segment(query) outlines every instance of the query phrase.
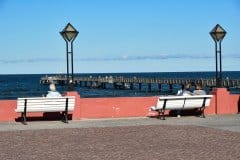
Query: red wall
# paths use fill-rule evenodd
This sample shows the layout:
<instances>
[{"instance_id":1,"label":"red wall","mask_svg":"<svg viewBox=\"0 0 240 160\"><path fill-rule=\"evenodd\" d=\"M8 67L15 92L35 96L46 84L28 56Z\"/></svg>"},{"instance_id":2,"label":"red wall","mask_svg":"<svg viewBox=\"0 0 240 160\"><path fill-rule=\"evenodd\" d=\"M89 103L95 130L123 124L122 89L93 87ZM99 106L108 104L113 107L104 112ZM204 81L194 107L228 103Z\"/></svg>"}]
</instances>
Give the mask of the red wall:
<instances>
[{"instance_id":1,"label":"red wall","mask_svg":"<svg viewBox=\"0 0 240 160\"><path fill-rule=\"evenodd\" d=\"M0 121L14 121L15 119L16 116L17 118L17 113L15 112L16 104L16 100L1 100L0 103Z\"/></svg>"},{"instance_id":2,"label":"red wall","mask_svg":"<svg viewBox=\"0 0 240 160\"><path fill-rule=\"evenodd\" d=\"M74 120L86 118L106 118L129 117L140 117L153 116L158 114L155 112L149 112L149 107L155 105L157 100L157 96L151 97L125 97L103 98L81 98L77 92L69 92L65 94L71 96L76 96L76 105L73 113L72 114L72 119ZM205 109L205 115L216 114L236 114L240 111L238 109L239 107L240 95L232 95L225 89L223 88L213 89L212 95L213 93L214 95L211 101L210 106ZM14 121L22 115L19 113L15 113L16 104L16 100L0 100L0 121ZM45 114L41 113L28 113L27 116L32 116L41 117ZM45 119L51 118L46 116Z\"/></svg>"},{"instance_id":3,"label":"red wall","mask_svg":"<svg viewBox=\"0 0 240 160\"><path fill-rule=\"evenodd\" d=\"M144 117L149 115L149 110L148 112L149 107L155 105L156 102L158 97L129 97L99 98L80 98L80 94L79 96L77 92L69 92L65 95L77 96L76 103L77 103L73 114L73 119L92 118L107 118L128 117Z\"/></svg>"},{"instance_id":4,"label":"red wall","mask_svg":"<svg viewBox=\"0 0 240 160\"><path fill-rule=\"evenodd\" d=\"M239 111L240 95L234 94L230 94L229 91L228 92L226 88L217 88L213 89L212 93L214 96L211 100L210 106L207 109L206 107L205 113L208 114L235 114L239 112Z\"/></svg>"},{"instance_id":5,"label":"red wall","mask_svg":"<svg viewBox=\"0 0 240 160\"><path fill-rule=\"evenodd\" d=\"M150 106L155 104L157 100L157 97L127 97L125 98L89 98L81 99L80 103L81 109L81 113L80 117L83 118L105 118L112 117L110 118L121 117L130 117L147 116L149 107Z\"/></svg>"}]
</instances>

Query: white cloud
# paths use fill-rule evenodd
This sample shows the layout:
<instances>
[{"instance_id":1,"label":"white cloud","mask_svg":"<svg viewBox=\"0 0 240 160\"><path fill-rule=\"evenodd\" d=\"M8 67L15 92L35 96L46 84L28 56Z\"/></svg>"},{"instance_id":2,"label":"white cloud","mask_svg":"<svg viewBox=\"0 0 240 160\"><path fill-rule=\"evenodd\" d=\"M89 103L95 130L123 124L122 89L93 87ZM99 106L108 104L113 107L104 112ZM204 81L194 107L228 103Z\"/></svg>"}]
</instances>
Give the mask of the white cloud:
<instances>
[{"instance_id":1,"label":"white cloud","mask_svg":"<svg viewBox=\"0 0 240 160\"><path fill-rule=\"evenodd\" d=\"M123 55L125 56L108 57L104 57L84 58L74 58L74 61L135 61L154 60L158 60L185 59L209 59L214 58L214 55L202 55L184 54L161 54L157 55L149 55L135 56L131 56ZM32 63L51 62L63 62L67 61L63 58L47 58L42 57L38 58L34 58L24 59L25 58L19 59L0 59L0 63L3 64L9 64L28 63ZM236 58L240 58L240 55L236 54L233 54L229 55L223 55L222 57L223 59Z\"/></svg>"}]
</instances>

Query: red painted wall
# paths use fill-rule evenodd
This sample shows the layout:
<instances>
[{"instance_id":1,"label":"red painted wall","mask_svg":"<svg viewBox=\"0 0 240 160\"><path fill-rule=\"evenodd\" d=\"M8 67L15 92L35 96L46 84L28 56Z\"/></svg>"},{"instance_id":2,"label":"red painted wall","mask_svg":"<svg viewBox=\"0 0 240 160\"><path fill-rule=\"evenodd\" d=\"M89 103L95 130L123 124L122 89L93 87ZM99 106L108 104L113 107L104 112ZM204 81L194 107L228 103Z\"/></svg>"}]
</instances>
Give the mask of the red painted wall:
<instances>
[{"instance_id":1,"label":"red painted wall","mask_svg":"<svg viewBox=\"0 0 240 160\"><path fill-rule=\"evenodd\" d=\"M232 114L240 113L240 95L232 95L230 96L229 97L229 104L230 110Z\"/></svg>"},{"instance_id":2,"label":"red painted wall","mask_svg":"<svg viewBox=\"0 0 240 160\"><path fill-rule=\"evenodd\" d=\"M17 113L15 112L16 104L16 100L1 100L0 103L0 121L15 121L15 117L17 117Z\"/></svg>"},{"instance_id":3,"label":"red painted wall","mask_svg":"<svg viewBox=\"0 0 240 160\"><path fill-rule=\"evenodd\" d=\"M76 98L76 105L75 109L73 113L73 119L92 118L107 118L128 117L141 117L148 116L149 114L149 110L148 112L149 106L154 106L156 102L158 97L128 97L98 98L80 98L80 95L76 92L69 92L65 95L71 96L75 96ZM152 113L155 114L156 116L156 113Z\"/></svg>"},{"instance_id":4,"label":"red painted wall","mask_svg":"<svg viewBox=\"0 0 240 160\"><path fill-rule=\"evenodd\" d=\"M213 89L212 93L214 96L211 101L210 105L206 110L206 114L235 114L239 112L238 109L239 107L240 95L232 94L229 93L226 88L217 88Z\"/></svg>"},{"instance_id":5,"label":"red painted wall","mask_svg":"<svg viewBox=\"0 0 240 160\"><path fill-rule=\"evenodd\" d=\"M153 116L158 114L155 112L149 112L149 107L155 105L158 97L125 97L103 98L81 98L77 92L67 92L66 95L71 96L76 96L76 105L73 113L72 114L72 119L74 120L86 118L107 118L128 117L138 117ZM205 109L205 115L216 114L235 114L239 112L238 108L239 108L240 95L232 95L225 89L223 88L213 89L214 96L211 101L210 106ZM22 115L19 113L15 113L16 104L16 100L0 100L0 121L14 121ZM30 116L36 117L40 117L45 116L41 119L51 119L51 117L54 117L54 114L32 113L28 113L27 116L32 117Z\"/></svg>"},{"instance_id":6,"label":"red painted wall","mask_svg":"<svg viewBox=\"0 0 240 160\"><path fill-rule=\"evenodd\" d=\"M83 118L107 118L112 117L110 118L123 117L140 117L147 116L149 107L150 106L155 104L157 100L157 97L126 97L122 98L85 98L81 99L79 106L81 107L81 112L82 110L80 117Z\"/></svg>"}]
</instances>

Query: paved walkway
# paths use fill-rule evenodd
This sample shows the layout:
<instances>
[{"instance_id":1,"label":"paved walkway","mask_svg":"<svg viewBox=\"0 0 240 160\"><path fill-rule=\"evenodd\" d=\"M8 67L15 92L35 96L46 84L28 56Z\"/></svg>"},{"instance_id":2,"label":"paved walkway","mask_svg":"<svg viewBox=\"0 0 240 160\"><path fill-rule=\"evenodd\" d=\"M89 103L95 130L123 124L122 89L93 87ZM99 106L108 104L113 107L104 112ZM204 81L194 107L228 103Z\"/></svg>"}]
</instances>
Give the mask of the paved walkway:
<instances>
[{"instance_id":1,"label":"paved walkway","mask_svg":"<svg viewBox=\"0 0 240 160\"><path fill-rule=\"evenodd\" d=\"M208 116L204 119L195 117L183 117L179 118L171 117L164 121L153 118L135 118L113 119L84 120L76 121L69 121L69 125L58 121L36 121L28 122L28 125L23 125L18 122L4 123L0 123L0 159L3 160L57 160L65 160L69 159L76 160L87 160L91 159L98 160L147 160L145 159L155 160L159 159L164 160L196 160L211 159L224 160L228 159L235 160L240 160L240 115L228 115L224 116Z\"/></svg>"},{"instance_id":2,"label":"paved walkway","mask_svg":"<svg viewBox=\"0 0 240 160\"><path fill-rule=\"evenodd\" d=\"M200 118L193 116L184 116L180 118L172 117L167 117L166 120L161 120L154 118L126 118L104 119L87 119L74 121L70 121L66 124L59 121L32 121L28 122L28 125L24 125L19 122L0 122L0 131L5 131L28 130L51 129L75 128L81 128L104 127L115 127L124 126L159 125L189 125L200 126L219 129L227 130L229 131L240 132L240 113L235 115L218 115L206 116L206 118Z\"/></svg>"}]
</instances>

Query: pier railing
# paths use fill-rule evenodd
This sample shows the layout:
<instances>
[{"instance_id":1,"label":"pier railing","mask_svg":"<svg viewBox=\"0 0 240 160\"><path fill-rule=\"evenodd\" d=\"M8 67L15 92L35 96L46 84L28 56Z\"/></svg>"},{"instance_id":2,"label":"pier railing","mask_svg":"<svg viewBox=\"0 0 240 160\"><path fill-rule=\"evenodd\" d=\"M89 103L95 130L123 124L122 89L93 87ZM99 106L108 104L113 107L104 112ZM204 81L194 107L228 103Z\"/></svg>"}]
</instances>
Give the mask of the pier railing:
<instances>
[{"instance_id":1,"label":"pier railing","mask_svg":"<svg viewBox=\"0 0 240 160\"><path fill-rule=\"evenodd\" d=\"M208 79L202 78L198 79L190 78L149 78L129 77L115 77L111 76L101 77L93 77L91 76L87 77L77 76L79 77L74 77L74 83L75 85L79 84L80 85L85 84L85 86L105 88L106 84L112 84L117 87L121 87L126 86L126 84L129 86L133 86L133 84L139 84L140 87L143 84L147 84L149 85L154 84L163 85L161 84L175 85L173 84L183 85L187 83L191 83L193 85L200 83L204 87L215 87L216 83L215 79ZM43 84L48 84L52 82L56 84L62 85L66 85L67 83L67 77L65 76L46 76L41 78L40 83ZM221 82L223 82L223 87L240 87L240 79L225 79Z\"/></svg>"}]
</instances>

